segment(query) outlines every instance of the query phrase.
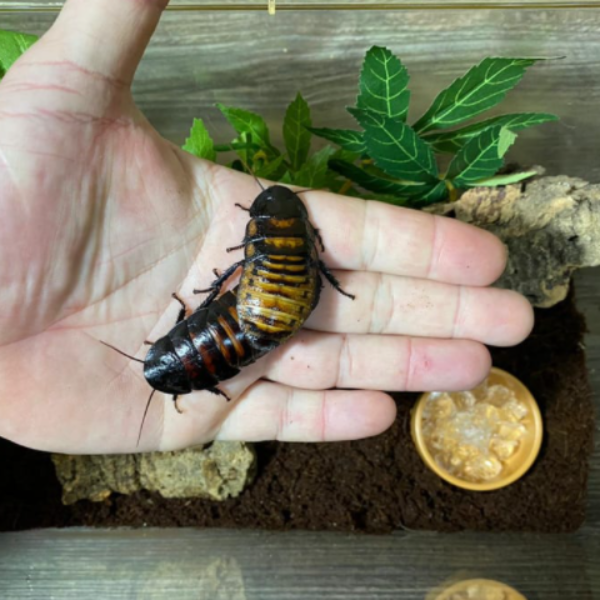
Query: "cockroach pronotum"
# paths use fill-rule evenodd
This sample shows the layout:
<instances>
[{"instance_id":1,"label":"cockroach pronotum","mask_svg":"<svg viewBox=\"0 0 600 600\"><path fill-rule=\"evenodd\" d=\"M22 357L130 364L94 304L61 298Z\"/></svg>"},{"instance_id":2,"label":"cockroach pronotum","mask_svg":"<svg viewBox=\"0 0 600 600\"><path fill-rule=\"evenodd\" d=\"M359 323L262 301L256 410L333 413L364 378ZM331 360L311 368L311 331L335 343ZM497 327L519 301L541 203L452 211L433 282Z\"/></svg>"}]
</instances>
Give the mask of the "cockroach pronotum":
<instances>
[{"instance_id":1,"label":"cockroach pronotum","mask_svg":"<svg viewBox=\"0 0 600 600\"><path fill-rule=\"evenodd\" d=\"M129 356L117 348L103 342L107 346L128 357L144 364L144 375L146 380L153 389L148 399L138 438L139 445L143 424L152 398L156 391L172 394L176 409L178 396L197 391L206 390L229 399L225 393L216 386L220 382L239 374L241 368L254 362L265 353L250 344L240 328L236 306L236 289L225 293L206 306L199 307L189 317L185 318L186 306L174 293L173 297L182 305L176 324L169 333L152 344L144 360Z\"/></svg>"},{"instance_id":2,"label":"cockroach pronotum","mask_svg":"<svg viewBox=\"0 0 600 600\"><path fill-rule=\"evenodd\" d=\"M338 281L319 258L317 241L324 252L323 243L319 233L311 224L306 208L298 195L286 187L275 185L261 191L249 209L239 206L250 214L243 243L227 250L244 249L244 258L230 267L206 290L211 292L202 305L208 306L218 293L222 285L238 268L243 267L237 297L237 308L241 329L252 346L262 352L270 351L295 334L303 325L318 303L322 286L321 273L342 294L354 300L354 296L342 290Z\"/></svg>"}]
</instances>

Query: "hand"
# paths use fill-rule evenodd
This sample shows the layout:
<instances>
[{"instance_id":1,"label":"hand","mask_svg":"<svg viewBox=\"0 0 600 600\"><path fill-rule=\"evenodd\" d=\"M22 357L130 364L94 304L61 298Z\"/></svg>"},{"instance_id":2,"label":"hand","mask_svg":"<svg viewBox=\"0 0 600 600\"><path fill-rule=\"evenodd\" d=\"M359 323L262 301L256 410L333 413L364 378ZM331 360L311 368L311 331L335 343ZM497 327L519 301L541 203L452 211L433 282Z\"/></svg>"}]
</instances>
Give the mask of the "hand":
<instances>
[{"instance_id":1,"label":"hand","mask_svg":"<svg viewBox=\"0 0 600 600\"><path fill-rule=\"evenodd\" d=\"M212 268L224 269L239 257L225 253L226 247L240 242L248 216L233 205L238 201L248 206L260 190L253 178L192 157L158 135L136 108L129 89L132 77L166 2L162 0L69 0L51 30L14 65L0 86L0 435L24 445L45 450L75 453L135 452L139 426L150 390L140 366L99 343L101 339L143 359L146 340L156 340L172 327L179 307L170 294L176 290L193 308L200 302L191 289L206 287L213 278ZM327 250L322 257L356 301L343 297L326 284L320 304L298 336L221 386L233 401L204 392L179 398L184 415L177 414L170 397L157 393L150 408L138 451L175 449L216 439L314 441L351 439L374 435L386 429L395 417L395 404L382 390L468 389L487 375L491 360L484 344L511 345L523 340L533 325L530 305L516 293L485 288L499 276L505 265L505 248L492 235L464 224L415 211L318 192L303 194L314 225L321 230Z\"/></svg>"}]
</instances>

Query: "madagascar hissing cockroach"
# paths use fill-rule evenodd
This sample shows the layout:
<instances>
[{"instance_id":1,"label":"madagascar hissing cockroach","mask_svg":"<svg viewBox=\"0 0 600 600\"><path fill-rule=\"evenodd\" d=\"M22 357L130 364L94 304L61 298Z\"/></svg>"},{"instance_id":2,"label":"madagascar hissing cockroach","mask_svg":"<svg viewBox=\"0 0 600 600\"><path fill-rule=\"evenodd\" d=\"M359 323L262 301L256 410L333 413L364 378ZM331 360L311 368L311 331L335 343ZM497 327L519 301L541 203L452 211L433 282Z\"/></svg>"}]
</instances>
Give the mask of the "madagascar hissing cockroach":
<instances>
[{"instance_id":1,"label":"madagascar hissing cockroach","mask_svg":"<svg viewBox=\"0 0 600 600\"><path fill-rule=\"evenodd\" d=\"M240 368L256 361L260 355L259 351L249 344L240 328L236 306L236 290L227 292L207 306L196 309L189 317L185 319L185 306L183 302L177 324L171 331L152 345L144 360L144 375L148 383L156 390L171 394L175 397L195 391L206 390L227 398L226 394L216 387L219 382L231 378L240 372Z\"/></svg>"},{"instance_id":2,"label":"madagascar hissing cockroach","mask_svg":"<svg viewBox=\"0 0 600 600\"><path fill-rule=\"evenodd\" d=\"M172 395L177 409L177 397L195 391L206 390L225 397L229 401L228 396L216 386L221 381L227 380L239 373L241 368L254 362L262 356L265 352L250 344L240 327L236 305L236 288L211 301L208 305L199 307L186 318L186 306L175 294L173 296L182 306L175 326L163 337L152 344L144 360L128 357L144 364L144 375L146 380L153 389L148 400L140 429L140 436L149 405L155 392L160 391ZM125 355L129 356L113 346L106 345Z\"/></svg>"},{"instance_id":3,"label":"madagascar hissing cockroach","mask_svg":"<svg viewBox=\"0 0 600 600\"><path fill-rule=\"evenodd\" d=\"M205 291L212 291L202 306L208 306L223 284L239 267L243 267L237 295L237 309L241 330L246 336L246 340L257 350L264 352L274 349L297 332L303 325L318 303L322 286L321 273L342 294L354 300L354 296L342 290L338 281L319 258L317 241L324 252L323 243L319 233L310 222L306 208L298 195L286 187L275 185L261 191L248 210L250 216L243 243L228 250L244 249L244 259L236 263L215 280L210 289Z\"/></svg>"}]
</instances>

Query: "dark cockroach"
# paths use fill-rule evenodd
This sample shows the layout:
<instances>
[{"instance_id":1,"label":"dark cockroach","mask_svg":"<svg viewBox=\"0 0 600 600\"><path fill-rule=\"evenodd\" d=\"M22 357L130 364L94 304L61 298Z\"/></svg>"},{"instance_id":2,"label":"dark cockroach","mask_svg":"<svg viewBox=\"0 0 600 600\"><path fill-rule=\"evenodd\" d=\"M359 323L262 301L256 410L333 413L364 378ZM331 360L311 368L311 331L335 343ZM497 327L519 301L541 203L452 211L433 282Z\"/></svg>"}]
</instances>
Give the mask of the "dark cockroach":
<instances>
[{"instance_id":1,"label":"dark cockroach","mask_svg":"<svg viewBox=\"0 0 600 600\"><path fill-rule=\"evenodd\" d=\"M144 375L146 380L153 389L148 400L140 429L140 437L145 418L154 393L158 391L173 395L176 409L178 396L201 390L206 390L229 399L225 393L216 386L220 382L239 374L241 368L255 362L264 352L250 344L240 327L236 305L236 290L226 292L208 305L199 307L189 317L185 318L186 306L176 295L172 296L179 301L182 306L176 324L169 333L152 344L144 360L128 357L144 364ZM125 355L129 356L113 346L105 344Z\"/></svg>"},{"instance_id":2,"label":"dark cockroach","mask_svg":"<svg viewBox=\"0 0 600 600\"><path fill-rule=\"evenodd\" d=\"M175 397L195 391L206 390L227 398L226 394L216 387L219 382L233 377L240 372L240 368L255 362L261 354L246 339L240 327L236 305L236 291L229 291L205 307L198 308L189 317L185 319L185 305L182 305L177 324L170 332L152 345L144 360L144 375L148 383L156 390L171 394Z\"/></svg>"},{"instance_id":3,"label":"dark cockroach","mask_svg":"<svg viewBox=\"0 0 600 600\"><path fill-rule=\"evenodd\" d=\"M250 217L242 244L227 251L244 248L244 258L227 269L212 285L203 306L209 306L223 284L238 268L243 267L237 297L237 309L241 330L254 348L262 352L272 350L295 334L303 325L319 301L322 284L321 273L342 294L354 300L354 296L342 290L338 281L320 259L317 244L324 250L320 235L310 222L306 208L298 195L286 187L275 185L261 191L248 210Z\"/></svg>"}]
</instances>

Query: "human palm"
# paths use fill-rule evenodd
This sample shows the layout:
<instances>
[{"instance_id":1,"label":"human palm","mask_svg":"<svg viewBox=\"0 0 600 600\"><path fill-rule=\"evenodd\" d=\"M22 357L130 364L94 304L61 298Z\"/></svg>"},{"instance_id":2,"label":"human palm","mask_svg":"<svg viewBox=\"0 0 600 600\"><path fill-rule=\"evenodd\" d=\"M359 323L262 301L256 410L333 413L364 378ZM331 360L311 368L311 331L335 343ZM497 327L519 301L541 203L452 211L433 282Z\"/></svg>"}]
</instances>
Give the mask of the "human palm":
<instances>
[{"instance_id":1,"label":"human palm","mask_svg":"<svg viewBox=\"0 0 600 600\"><path fill-rule=\"evenodd\" d=\"M143 341L157 339L171 328L179 307L170 295L176 290L193 308L198 302L191 289L209 285L214 267L224 269L236 259L224 249L241 241L247 215L235 207L236 201L248 206L259 190L254 179L190 156L159 136L137 109L131 97L130 80L161 12L158 0L127 0L117 5L100 0L70 0L51 31L16 63L0 85L0 284L0 435L28 446L56 451L89 453L133 451L149 391L141 366L100 344L100 339L142 359L147 348ZM482 343L511 344L520 341L531 328L531 309L517 294L485 288L504 268L504 248L490 235L462 224L375 203L312 192L304 195L313 222L322 232L327 251L323 256L347 289L358 297L354 303L326 287L321 303L300 335L220 387L232 397L231 403L205 391L180 399L181 416L167 397L156 393L138 449L172 449L216 439L336 440L373 435L388 427L395 415L394 402L380 390L463 388L481 381L489 366L489 356ZM99 54L97 39L103 36L110 51Z\"/></svg>"}]
</instances>

